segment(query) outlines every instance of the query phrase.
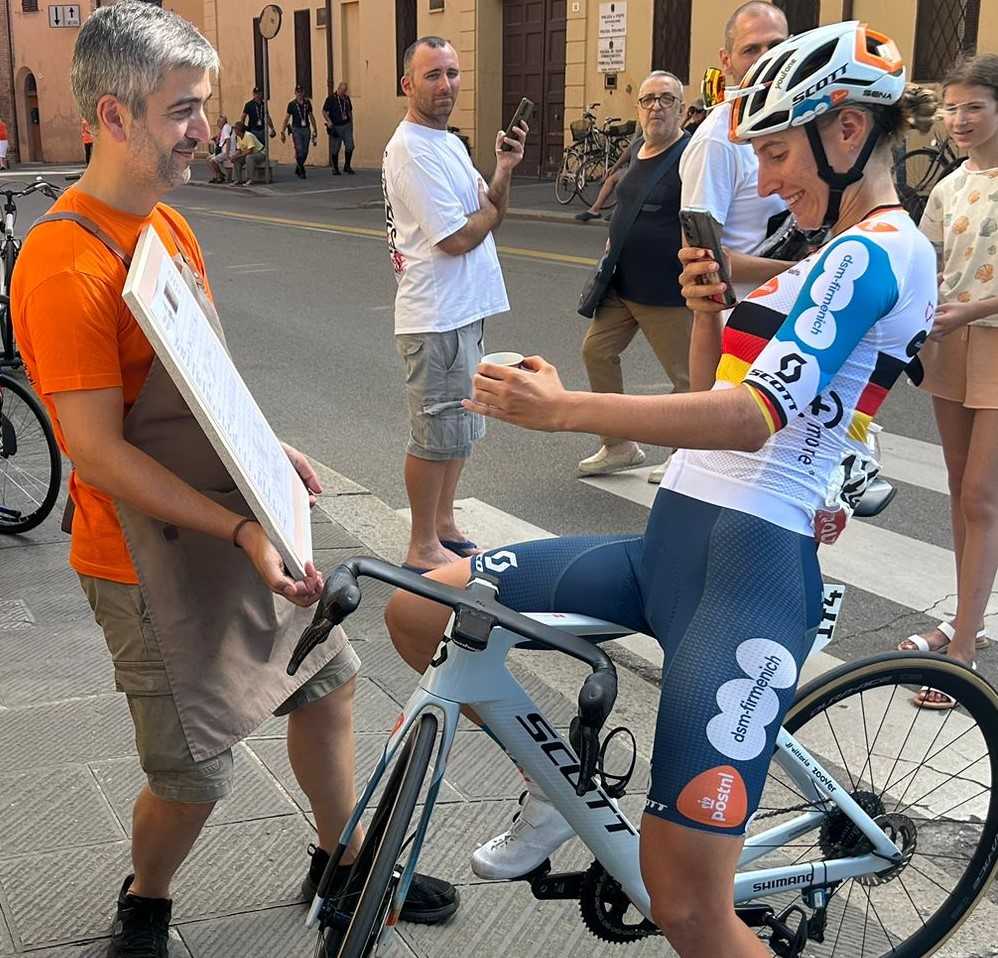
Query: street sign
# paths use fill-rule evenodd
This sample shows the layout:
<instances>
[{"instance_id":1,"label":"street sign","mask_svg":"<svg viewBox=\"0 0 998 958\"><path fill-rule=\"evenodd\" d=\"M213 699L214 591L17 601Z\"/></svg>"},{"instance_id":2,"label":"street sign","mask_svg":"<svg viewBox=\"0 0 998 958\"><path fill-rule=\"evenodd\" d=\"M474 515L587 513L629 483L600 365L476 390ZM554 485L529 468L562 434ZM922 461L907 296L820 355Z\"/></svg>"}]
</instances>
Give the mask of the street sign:
<instances>
[{"instance_id":1,"label":"street sign","mask_svg":"<svg viewBox=\"0 0 998 958\"><path fill-rule=\"evenodd\" d=\"M625 65L625 47L626 41L624 37L616 37L604 38L600 37L598 41L598 71L602 73L614 73L623 72Z\"/></svg>"},{"instance_id":2,"label":"street sign","mask_svg":"<svg viewBox=\"0 0 998 958\"><path fill-rule=\"evenodd\" d=\"M599 10L599 38L616 37L625 37L627 30L627 2L600 3Z\"/></svg>"},{"instance_id":3,"label":"street sign","mask_svg":"<svg viewBox=\"0 0 998 958\"><path fill-rule=\"evenodd\" d=\"M76 4L48 5L49 26L53 28L60 28L64 27L77 28L81 25L81 12L80 5Z\"/></svg>"}]
</instances>

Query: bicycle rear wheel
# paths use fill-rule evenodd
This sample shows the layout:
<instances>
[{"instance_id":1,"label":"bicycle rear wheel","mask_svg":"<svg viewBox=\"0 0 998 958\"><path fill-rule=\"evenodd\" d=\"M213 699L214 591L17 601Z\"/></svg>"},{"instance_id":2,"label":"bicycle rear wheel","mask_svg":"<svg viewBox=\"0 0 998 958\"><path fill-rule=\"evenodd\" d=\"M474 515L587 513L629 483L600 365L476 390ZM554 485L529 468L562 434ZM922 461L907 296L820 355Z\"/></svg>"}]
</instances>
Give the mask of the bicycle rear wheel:
<instances>
[{"instance_id":1,"label":"bicycle rear wheel","mask_svg":"<svg viewBox=\"0 0 998 958\"><path fill-rule=\"evenodd\" d=\"M358 895L355 908L345 929L334 927L327 932L326 955L330 958L366 958L374 953L374 947L385 923L402 868L400 861L419 794L426 776L435 743L438 723L435 715L428 712L423 714L410 732L405 748L397 761L345 887L349 905L353 896Z\"/></svg>"},{"instance_id":2,"label":"bicycle rear wheel","mask_svg":"<svg viewBox=\"0 0 998 958\"><path fill-rule=\"evenodd\" d=\"M925 147L906 152L894 172L899 196L902 204L916 222L920 218L932 189L949 171L944 159L938 150Z\"/></svg>"},{"instance_id":3,"label":"bicycle rear wheel","mask_svg":"<svg viewBox=\"0 0 998 958\"><path fill-rule=\"evenodd\" d=\"M904 859L886 871L848 880L831 889L824 943L811 942L805 954L819 958L882 956L914 958L931 955L956 932L987 891L998 866L998 801L992 793L998 770L998 694L983 678L951 659L937 655L889 653L838 668L802 688L783 725L815 756L903 850ZM834 808L814 830L777 850L759 865L818 862L866 853L871 846L847 816ZM749 828L750 836L796 816L806 801L780 764L773 761L760 807ZM957 710L942 713L913 708L912 697L926 686L948 693L960 704ZM769 902L776 908L802 904L800 894L786 891Z\"/></svg>"},{"instance_id":4,"label":"bicycle rear wheel","mask_svg":"<svg viewBox=\"0 0 998 958\"><path fill-rule=\"evenodd\" d=\"M40 403L27 388L8 376L0 375L0 534L23 533L37 526L48 516L57 499L61 482L61 458L51 425Z\"/></svg>"},{"instance_id":5,"label":"bicycle rear wheel","mask_svg":"<svg viewBox=\"0 0 998 958\"><path fill-rule=\"evenodd\" d=\"M595 201L605 177L604 157L602 151L598 153L591 152L586 154L583 159L583 164L578 175L578 192L587 207L591 207Z\"/></svg>"},{"instance_id":6,"label":"bicycle rear wheel","mask_svg":"<svg viewBox=\"0 0 998 958\"><path fill-rule=\"evenodd\" d=\"M561 166L555 178L555 196L558 203L562 205L568 205L575 197L577 190L578 173L581 167L582 159L581 153L575 147L571 147L564 152Z\"/></svg>"}]
</instances>

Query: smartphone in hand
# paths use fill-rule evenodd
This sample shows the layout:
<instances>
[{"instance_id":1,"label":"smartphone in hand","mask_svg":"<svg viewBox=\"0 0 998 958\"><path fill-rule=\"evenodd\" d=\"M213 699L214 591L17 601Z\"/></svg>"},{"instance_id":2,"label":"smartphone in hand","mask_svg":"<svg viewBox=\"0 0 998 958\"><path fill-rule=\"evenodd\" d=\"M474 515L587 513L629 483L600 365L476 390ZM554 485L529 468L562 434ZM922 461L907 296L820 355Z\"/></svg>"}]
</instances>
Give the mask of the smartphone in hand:
<instances>
[{"instance_id":1,"label":"smartphone in hand","mask_svg":"<svg viewBox=\"0 0 998 958\"><path fill-rule=\"evenodd\" d=\"M719 271L702 275L700 282L703 286L722 282L727 286L719 298L713 297L727 307L733 307L736 302L726 258L721 246L721 225L707 210L695 208L680 209L679 216L687 246L709 250L712 258L719 266Z\"/></svg>"},{"instance_id":2,"label":"smartphone in hand","mask_svg":"<svg viewBox=\"0 0 998 958\"><path fill-rule=\"evenodd\" d=\"M507 135L519 125L528 123L534 108L534 102L524 96L521 100L509 124L506 128ZM508 144L504 142L501 146L502 151L509 151L513 148Z\"/></svg>"}]
</instances>

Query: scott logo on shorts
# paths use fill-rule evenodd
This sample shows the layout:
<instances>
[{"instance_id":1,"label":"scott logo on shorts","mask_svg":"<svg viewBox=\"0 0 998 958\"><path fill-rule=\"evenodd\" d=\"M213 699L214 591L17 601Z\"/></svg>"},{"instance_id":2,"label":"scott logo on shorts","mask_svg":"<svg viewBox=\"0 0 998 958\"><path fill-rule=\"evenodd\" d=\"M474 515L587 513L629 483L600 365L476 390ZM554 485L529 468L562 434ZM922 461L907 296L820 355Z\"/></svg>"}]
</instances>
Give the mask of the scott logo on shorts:
<instances>
[{"instance_id":1,"label":"scott logo on shorts","mask_svg":"<svg viewBox=\"0 0 998 958\"><path fill-rule=\"evenodd\" d=\"M773 689L791 688L797 680L797 666L793 657L785 647L769 639L755 638L741 642L736 651L736 660L747 677L727 681L717 690L716 699L720 712L709 721L706 728L707 736L712 745L722 754L737 761L749 760L759 755L765 747L768 727L780 711L779 699Z\"/></svg>"},{"instance_id":2,"label":"scott logo on shorts","mask_svg":"<svg viewBox=\"0 0 998 958\"><path fill-rule=\"evenodd\" d=\"M736 769L727 765L713 768L701 773L684 787L677 800L677 808L686 818L698 823L727 828L736 828L745 820L747 809L747 795L744 781Z\"/></svg>"},{"instance_id":3,"label":"scott logo on shorts","mask_svg":"<svg viewBox=\"0 0 998 958\"><path fill-rule=\"evenodd\" d=\"M502 550L489 554L475 556L475 571L482 573L487 572L501 573L511 568L517 568L517 560L515 554L509 550Z\"/></svg>"}]
</instances>

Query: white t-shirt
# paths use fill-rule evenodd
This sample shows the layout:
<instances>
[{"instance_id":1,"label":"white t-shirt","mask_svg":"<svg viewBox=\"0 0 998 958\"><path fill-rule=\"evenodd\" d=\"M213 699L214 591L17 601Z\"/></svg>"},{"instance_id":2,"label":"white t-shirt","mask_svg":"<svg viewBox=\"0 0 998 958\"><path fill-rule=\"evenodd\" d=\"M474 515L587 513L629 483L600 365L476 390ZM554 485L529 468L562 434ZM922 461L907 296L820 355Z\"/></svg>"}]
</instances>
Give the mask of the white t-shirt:
<instances>
[{"instance_id":1,"label":"white t-shirt","mask_svg":"<svg viewBox=\"0 0 998 958\"><path fill-rule=\"evenodd\" d=\"M464 254L451 257L435 245L463 227L470 215L479 210L479 185L483 181L460 140L452 134L403 120L386 146L383 163L382 180L386 212L386 231L389 250L398 285L395 304L395 333L443 332L461 327L479 319L510 310L493 236L489 234L478 246Z\"/></svg>"},{"instance_id":2,"label":"white t-shirt","mask_svg":"<svg viewBox=\"0 0 998 958\"><path fill-rule=\"evenodd\" d=\"M998 169L972 171L964 164L936 184L931 193L920 222L921 229L939 252L943 279L940 287L939 300L941 304L974 302L998 296L998 279L995 266L998 259ZM998 317L993 315L974 321L971 325L998 327Z\"/></svg>"},{"instance_id":3,"label":"white t-shirt","mask_svg":"<svg viewBox=\"0 0 998 958\"><path fill-rule=\"evenodd\" d=\"M732 143L728 136L731 104L723 104L709 111L707 117L694 133L691 141L679 161L679 171L682 182L682 207L707 209L722 226L722 244L732 250L755 255L768 234L769 219L786 209L786 203L777 195L764 198L758 195L758 162L751 145ZM734 283L736 297L741 300L754 289L755 283Z\"/></svg>"}]
</instances>

